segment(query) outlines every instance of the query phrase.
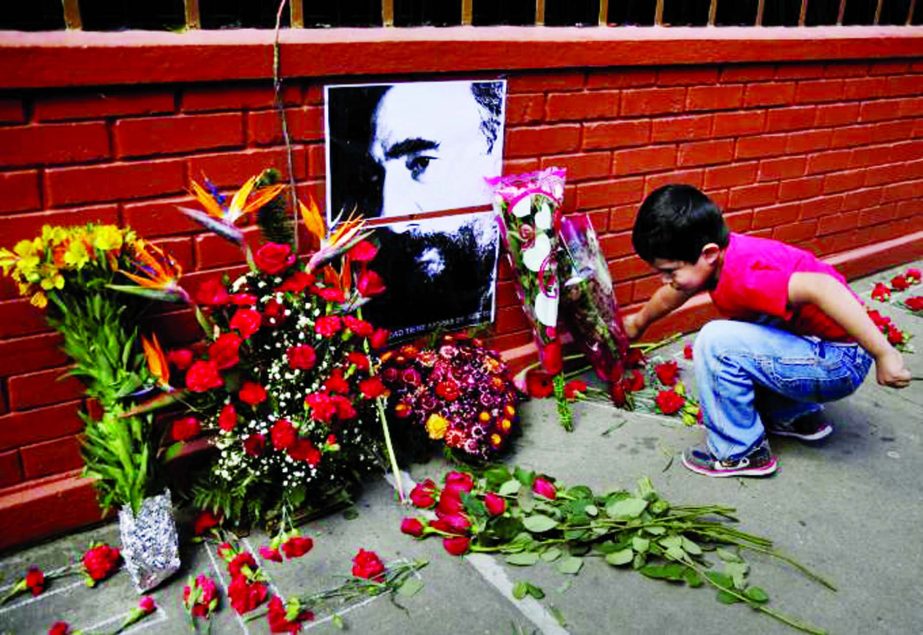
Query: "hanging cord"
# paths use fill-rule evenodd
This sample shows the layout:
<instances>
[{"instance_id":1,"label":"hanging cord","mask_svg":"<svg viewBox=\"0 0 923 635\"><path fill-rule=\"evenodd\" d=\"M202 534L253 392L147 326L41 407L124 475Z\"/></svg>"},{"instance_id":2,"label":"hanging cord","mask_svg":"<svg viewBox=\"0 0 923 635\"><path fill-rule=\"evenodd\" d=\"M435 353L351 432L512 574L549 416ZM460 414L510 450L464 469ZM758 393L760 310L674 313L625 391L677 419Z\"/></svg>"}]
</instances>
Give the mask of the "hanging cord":
<instances>
[{"instance_id":1,"label":"hanging cord","mask_svg":"<svg viewBox=\"0 0 923 635\"><path fill-rule=\"evenodd\" d=\"M275 33L273 48L273 70L274 104L280 118L282 134L286 149L289 181L289 195L292 215L293 229L294 252L298 254L298 208L294 168L293 149L287 123L282 94L282 78L280 72L280 45L281 17L289 0L281 0L276 16Z\"/></svg>"}]
</instances>

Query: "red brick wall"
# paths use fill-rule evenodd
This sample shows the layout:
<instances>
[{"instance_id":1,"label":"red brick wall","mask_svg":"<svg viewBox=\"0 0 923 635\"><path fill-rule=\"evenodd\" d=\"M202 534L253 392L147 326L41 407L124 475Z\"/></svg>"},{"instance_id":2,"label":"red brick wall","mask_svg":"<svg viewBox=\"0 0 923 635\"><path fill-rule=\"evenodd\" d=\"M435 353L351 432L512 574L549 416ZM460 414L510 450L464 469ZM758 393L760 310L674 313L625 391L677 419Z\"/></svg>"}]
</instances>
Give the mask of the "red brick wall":
<instances>
[{"instance_id":1,"label":"red brick wall","mask_svg":"<svg viewBox=\"0 0 923 635\"><path fill-rule=\"evenodd\" d=\"M557 164L568 169L565 210L590 212L614 276L619 303L628 307L648 298L659 282L644 263L631 254L630 233L634 212L646 193L666 182L681 181L701 187L724 208L733 230L781 239L839 259L853 275L921 256L920 214L923 210L923 59L684 65L509 72L505 170L513 173ZM48 223L118 222L128 224L171 251L187 270L188 285L241 262L237 251L213 235L204 235L175 209L190 200L184 191L190 179L205 173L219 186L231 188L265 167L287 168L271 91L264 83L230 81L221 83L21 89L0 94L0 244L8 247ZM68 362L40 316L5 278L0 283L0 525L0 548L97 519L89 487L73 477L81 464L78 452L80 385L72 379L58 381ZM288 80L285 96L289 126L295 146L294 171L300 190L323 200L324 171L322 86L325 79ZM505 266L499 284L495 343L504 350L527 344L530 339ZM158 319L168 339L181 340L195 336L193 320L182 314ZM701 306L678 326L690 329L707 308ZM373 76L361 81L391 80L394 76Z\"/></svg>"}]
</instances>

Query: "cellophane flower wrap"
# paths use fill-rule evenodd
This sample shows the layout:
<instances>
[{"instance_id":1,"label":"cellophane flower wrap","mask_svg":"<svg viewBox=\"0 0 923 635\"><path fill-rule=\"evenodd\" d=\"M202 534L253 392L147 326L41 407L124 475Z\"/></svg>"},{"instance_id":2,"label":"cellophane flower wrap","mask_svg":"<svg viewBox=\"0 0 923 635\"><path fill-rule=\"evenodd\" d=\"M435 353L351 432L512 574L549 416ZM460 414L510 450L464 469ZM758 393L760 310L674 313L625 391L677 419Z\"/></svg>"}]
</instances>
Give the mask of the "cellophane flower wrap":
<instances>
[{"instance_id":1,"label":"cellophane flower wrap","mask_svg":"<svg viewBox=\"0 0 923 635\"><path fill-rule=\"evenodd\" d=\"M518 426L517 410L519 395L512 382L509 369L496 352L485 348L479 340L459 334L444 336L434 348L419 349L411 344L383 354L381 376L391 391L390 410L393 419L403 431L409 429L416 442L441 443L457 457L478 460L489 460L507 447L509 437Z\"/></svg>"},{"instance_id":2,"label":"cellophane flower wrap","mask_svg":"<svg viewBox=\"0 0 923 635\"><path fill-rule=\"evenodd\" d=\"M562 282L561 313L564 323L601 380L609 381L614 373L619 376L628 352L629 340L620 317L609 269L603 256L590 218L584 214L562 217L559 238L561 247L559 269Z\"/></svg>"},{"instance_id":3,"label":"cellophane flower wrap","mask_svg":"<svg viewBox=\"0 0 923 635\"><path fill-rule=\"evenodd\" d=\"M555 377L555 393L562 425L569 430L572 426L570 409L563 395L563 387L561 345L557 328L560 291L557 260L558 244L557 231L560 221L560 206L563 202L565 170L557 168L549 168L538 172L487 179L494 191L493 205L497 213L503 239L514 276L515 286L526 316L530 323L543 366L548 373Z\"/></svg>"}]
</instances>

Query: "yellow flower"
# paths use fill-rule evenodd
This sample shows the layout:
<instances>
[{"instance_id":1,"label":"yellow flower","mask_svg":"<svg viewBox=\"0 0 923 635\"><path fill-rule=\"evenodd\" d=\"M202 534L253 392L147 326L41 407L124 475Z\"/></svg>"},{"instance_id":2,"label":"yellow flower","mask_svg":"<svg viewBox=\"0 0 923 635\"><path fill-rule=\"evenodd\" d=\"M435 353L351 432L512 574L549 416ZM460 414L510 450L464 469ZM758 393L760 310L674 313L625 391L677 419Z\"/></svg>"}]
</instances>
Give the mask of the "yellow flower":
<instances>
[{"instance_id":1,"label":"yellow flower","mask_svg":"<svg viewBox=\"0 0 923 635\"><path fill-rule=\"evenodd\" d=\"M106 225L95 228L93 235L93 246L97 249L108 251L121 248L123 241L123 237L119 228L114 225Z\"/></svg>"},{"instance_id":2,"label":"yellow flower","mask_svg":"<svg viewBox=\"0 0 923 635\"><path fill-rule=\"evenodd\" d=\"M499 424L500 429L505 433L507 433L511 430L512 422L508 419L502 419Z\"/></svg>"},{"instance_id":3,"label":"yellow flower","mask_svg":"<svg viewBox=\"0 0 923 635\"><path fill-rule=\"evenodd\" d=\"M45 225L42 229L42 240L50 244L57 244L66 240L69 236L68 229L60 226L53 226Z\"/></svg>"},{"instance_id":4,"label":"yellow flower","mask_svg":"<svg viewBox=\"0 0 923 635\"><path fill-rule=\"evenodd\" d=\"M443 417L433 412L426 421L425 426L427 432L430 439L435 440L443 439L448 427L448 421Z\"/></svg>"},{"instance_id":5,"label":"yellow flower","mask_svg":"<svg viewBox=\"0 0 923 635\"><path fill-rule=\"evenodd\" d=\"M47 297L44 292L40 291L34 294L29 303L39 308L45 308L48 302Z\"/></svg>"},{"instance_id":6,"label":"yellow flower","mask_svg":"<svg viewBox=\"0 0 923 635\"><path fill-rule=\"evenodd\" d=\"M491 444L495 447L499 447L502 443L503 440L501 436L495 433L490 435L490 440Z\"/></svg>"},{"instance_id":7,"label":"yellow flower","mask_svg":"<svg viewBox=\"0 0 923 635\"><path fill-rule=\"evenodd\" d=\"M20 240L14 247L15 254L19 257L17 266L24 275L33 270L39 265L41 255L41 240L37 238L33 240Z\"/></svg>"},{"instance_id":8,"label":"yellow flower","mask_svg":"<svg viewBox=\"0 0 923 635\"><path fill-rule=\"evenodd\" d=\"M83 267L89 260L89 256L85 242L80 239L75 239L70 242L67 248L64 258L65 263L72 268L79 269Z\"/></svg>"},{"instance_id":9,"label":"yellow flower","mask_svg":"<svg viewBox=\"0 0 923 635\"><path fill-rule=\"evenodd\" d=\"M65 281L64 278L58 270L52 265L47 265L42 268L41 272L42 278L40 284L42 289L46 290L59 289L63 289Z\"/></svg>"}]
</instances>

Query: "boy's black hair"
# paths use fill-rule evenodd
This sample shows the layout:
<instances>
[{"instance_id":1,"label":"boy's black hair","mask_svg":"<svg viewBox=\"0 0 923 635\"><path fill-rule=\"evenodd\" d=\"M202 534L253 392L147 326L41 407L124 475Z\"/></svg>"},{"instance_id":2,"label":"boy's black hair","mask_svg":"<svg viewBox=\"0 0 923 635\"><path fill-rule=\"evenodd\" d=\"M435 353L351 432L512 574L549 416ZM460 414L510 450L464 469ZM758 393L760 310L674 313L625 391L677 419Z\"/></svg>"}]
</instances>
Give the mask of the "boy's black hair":
<instances>
[{"instance_id":1,"label":"boy's black hair","mask_svg":"<svg viewBox=\"0 0 923 635\"><path fill-rule=\"evenodd\" d=\"M681 184L669 184L656 189L645 199L640 208L633 228L632 241L635 251L644 261L651 262L658 258L666 260L678 260L691 263L697 262L704 246L709 243L714 243L723 248L727 246L729 239L729 230L717 205L703 193L693 186Z\"/></svg>"}]
</instances>

